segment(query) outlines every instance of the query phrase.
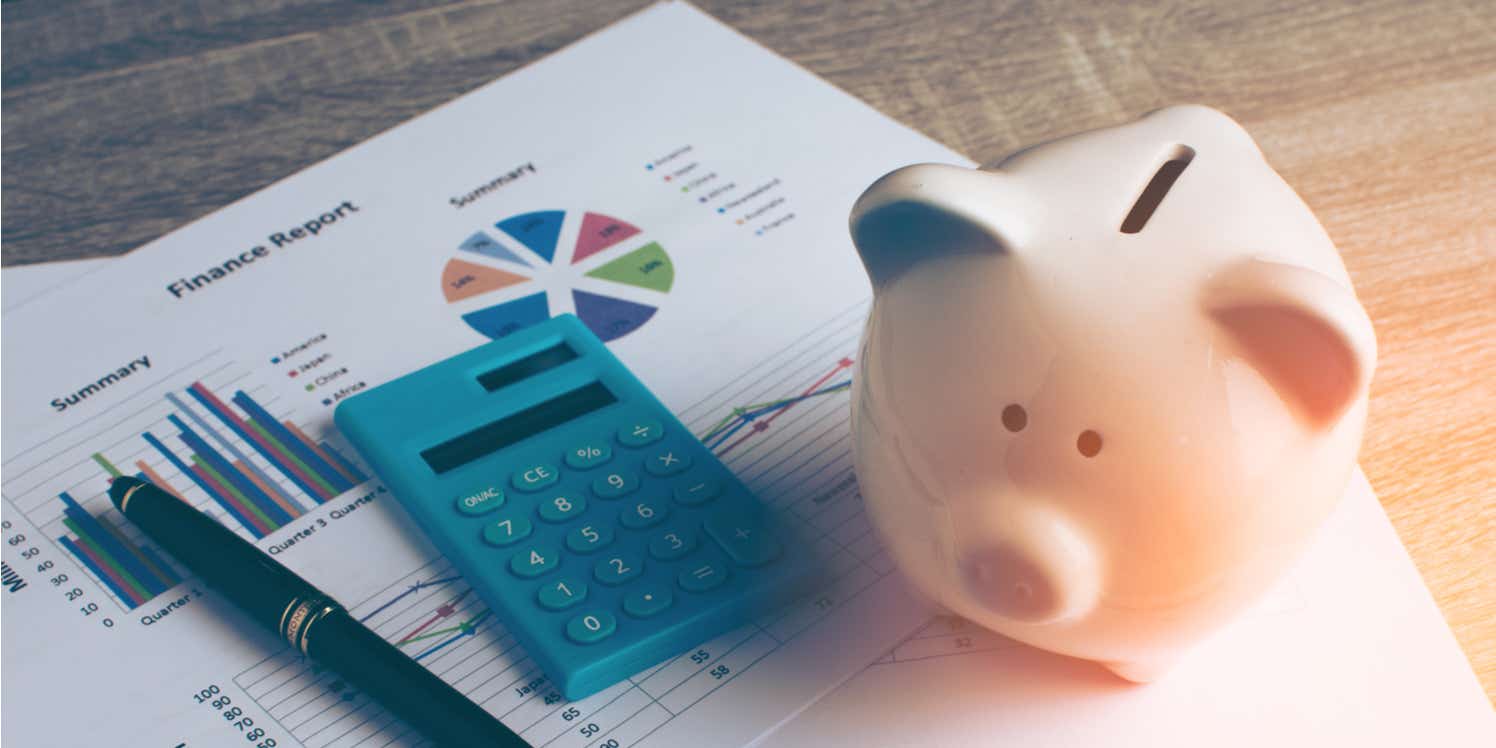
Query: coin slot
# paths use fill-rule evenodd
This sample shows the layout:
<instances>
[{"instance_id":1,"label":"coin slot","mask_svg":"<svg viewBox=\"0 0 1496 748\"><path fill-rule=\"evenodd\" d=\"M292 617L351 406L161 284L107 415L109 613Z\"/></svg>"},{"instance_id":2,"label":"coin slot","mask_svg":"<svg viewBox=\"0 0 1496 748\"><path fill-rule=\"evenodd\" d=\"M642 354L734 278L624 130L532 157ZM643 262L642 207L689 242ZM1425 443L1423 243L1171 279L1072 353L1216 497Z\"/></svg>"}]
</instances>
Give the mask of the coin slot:
<instances>
[{"instance_id":1,"label":"coin slot","mask_svg":"<svg viewBox=\"0 0 1496 748\"><path fill-rule=\"evenodd\" d=\"M1142 230L1163 200L1195 155L1195 151L1187 145L1176 145L1168 158L1156 171L1132 207L1121 226L1121 233L1134 234Z\"/></svg>"}]
</instances>

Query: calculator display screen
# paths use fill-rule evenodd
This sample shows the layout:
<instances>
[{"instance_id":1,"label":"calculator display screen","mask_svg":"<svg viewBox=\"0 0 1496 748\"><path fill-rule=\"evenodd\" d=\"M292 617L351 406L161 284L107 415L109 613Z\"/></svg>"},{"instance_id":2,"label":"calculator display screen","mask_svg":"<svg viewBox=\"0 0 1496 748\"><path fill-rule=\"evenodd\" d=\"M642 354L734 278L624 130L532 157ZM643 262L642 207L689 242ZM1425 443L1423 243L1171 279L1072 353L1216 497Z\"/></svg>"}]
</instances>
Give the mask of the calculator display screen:
<instances>
[{"instance_id":1,"label":"calculator display screen","mask_svg":"<svg viewBox=\"0 0 1496 748\"><path fill-rule=\"evenodd\" d=\"M617 397L600 382L593 382L539 403L519 412L479 427L421 452L421 456L436 474L445 473L491 454L554 427L617 402Z\"/></svg>"}]
</instances>

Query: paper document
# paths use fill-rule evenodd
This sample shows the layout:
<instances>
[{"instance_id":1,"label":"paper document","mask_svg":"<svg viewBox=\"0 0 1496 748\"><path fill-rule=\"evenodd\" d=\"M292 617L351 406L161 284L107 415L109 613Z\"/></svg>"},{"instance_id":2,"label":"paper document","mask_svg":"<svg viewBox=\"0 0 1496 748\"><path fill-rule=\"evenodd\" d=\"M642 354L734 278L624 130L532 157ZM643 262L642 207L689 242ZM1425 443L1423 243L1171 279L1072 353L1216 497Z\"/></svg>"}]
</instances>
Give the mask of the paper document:
<instances>
[{"instance_id":1,"label":"paper document","mask_svg":"<svg viewBox=\"0 0 1496 748\"><path fill-rule=\"evenodd\" d=\"M1468 747L1496 745L1496 714L1359 469L1345 496L1298 567L1264 600L1239 620L1192 652L1164 679L1142 687L1125 684L1096 665L1040 652L957 619L939 618L764 742L768 745L988 746L1009 745L1039 748L1249 746Z\"/></svg>"},{"instance_id":2,"label":"paper document","mask_svg":"<svg viewBox=\"0 0 1496 748\"><path fill-rule=\"evenodd\" d=\"M854 198L877 176L912 161L968 163L681 3L651 9L75 279L7 305L3 321L4 743L17 745L366 746L413 743L414 737L341 681L251 625L147 542L108 505L105 480L112 474L143 474L211 514L350 607L357 616L540 746L745 744L785 721L913 631L923 620L869 530L848 461L846 385L870 291L847 235L846 218ZM806 522L836 562L837 580L804 600L575 704L560 700L494 614L484 610L332 428L332 409L347 396L562 311L576 313L760 495Z\"/></svg>"}]
</instances>

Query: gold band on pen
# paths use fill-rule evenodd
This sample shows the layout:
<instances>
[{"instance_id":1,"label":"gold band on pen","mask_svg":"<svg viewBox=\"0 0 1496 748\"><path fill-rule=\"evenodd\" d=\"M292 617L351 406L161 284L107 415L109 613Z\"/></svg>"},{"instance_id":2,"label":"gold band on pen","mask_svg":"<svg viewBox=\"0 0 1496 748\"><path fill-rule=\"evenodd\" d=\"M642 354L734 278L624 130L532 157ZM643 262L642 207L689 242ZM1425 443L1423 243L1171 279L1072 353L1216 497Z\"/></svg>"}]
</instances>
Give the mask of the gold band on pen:
<instances>
[{"instance_id":1,"label":"gold band on pen","mask_svg":"<svg viewBox=\"0 0 1496 748\"><path fill-rule=\"evenodd\" d=\"M337 603L324 596L309 599L293 598L288 604L282 615L279 628L281 634L289 644L307 654L308 637L312 624L341 609Z\"/></svg>"},{"instance_id":2,"label":"gold band on pen","mask_svg":"<svg viewBox=\"0 0 1496 748\"><path fill-rule=\"evenodd\" d=\"M148 484L141 483L131 487L127 491L120 500L118 505L120 513L124 513L127 509L128 503L135 492L143 488Z\"/></svg>"}]
</instances>

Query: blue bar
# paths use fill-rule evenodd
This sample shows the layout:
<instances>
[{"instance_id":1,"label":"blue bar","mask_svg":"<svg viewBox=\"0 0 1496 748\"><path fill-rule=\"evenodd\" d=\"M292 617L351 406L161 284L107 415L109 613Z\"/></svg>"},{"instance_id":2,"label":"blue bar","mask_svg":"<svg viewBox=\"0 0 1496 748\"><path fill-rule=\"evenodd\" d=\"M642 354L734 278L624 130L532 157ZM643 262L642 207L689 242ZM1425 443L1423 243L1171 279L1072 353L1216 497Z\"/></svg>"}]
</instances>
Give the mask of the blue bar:
<instances>
[{"instance_id":1,"label":"blue bar","mask_svg":"<svg viewBox=\"0 0 1496 748\"><path fill-rule=\"evenodd\" d=\"M168 420L181 431L179 436L188 447L207 463L272 521L275 526L272 530L289 523L293 518L277 505L272 499L246 478L231 464L225 460L179 418L173 414L168 416Z\"/></svg>"},{"instance_id":2,"label":"blue bar","mask_svg":"<svg viewBox=\"0 0 1496 748\"><path fill-rule=\"evenodd\" d=\"M210 437L220 445L234 458L241 462L270 489L292 506L301 505L280 486L279 482L273 479L261 470L242 452L181 400L173 393L168 392L165 398L195 423Z\"/></svg>"},{"instance_id":3,"label":"blue bar","mask_svg":"<svg viewBox=\"0 0 1496 748\"><path fill-rule=\"evenodd\" d=\"M355 465L327 442L322 440L318 445L329 454L343 469L354 477L356 484L360 484L368 480L367 476L362 473Z\"/></svg>"},{"instance_id":4,"label":"blue bar","mask_svg":"<svg viewBox=\"0 0 1496 748\"><path fill-rule=\"evenodd\" d=\"M175 569L168 563L149 546L142 545L137 548L150 562L169 573L174 573ZM181 581L181 577L176 577L167 580L168 587L163 589L168 589ZM142 472L136 474L136 478L150 483L150 479Z\"/></svg>"},{"instance_id":5,"label":"blue bar","mask_svg":"<svg viewBox=\"0 0 1496 748\"><path fill-rule=\"evenodd\" d=\"M149 591L164 582L153 573L132 553L101 525L100 521L85 510L67 492L60 492L59 496L65 504L65 514L79 524L102 551L117 562Z\"/></svg>"},{"instance_id":6,"label":"blue bar","mask_svg":"<svg viewBox=\"0 0 1496 748\"><path fill-rule=\"evenodd\" d=\"M286 448L295 454L305 464L338 492L339 494L354 486L324 460L313 452L268 412L241 390L237 391L233 399L247 414Z\"/></svg>"},{"instance_id":7,"label":"blue bar","mask_svg":"<svg viewBox=\"0 0 1496 748\"><path fill-rule=\"evenodd\" d=\"M135 601L135 595L133 591L120 589L106 573L92 562L71 538L64 536L57 539L70 551L76 560L93 572L95 576L119 598L133 609L141 604Z\"/></svg>"},{"instance_id":8,"label":"blue bar","mask_svg":"<svg viewBox=\"0 0 1496 748\"><path fill-rule=\"evenodd\" d=\"M159 451L181 472L201 488L217 503L247 530L258 538L262 537L251 521L238 512L236 508L216 491L211 485L204 481L150 432L145 432L141 434L145 440Z\"/></svg>"},{"instance_id":9,"label":"blue bar","mask_svg":"<svg viewBox=\"0 0 1496 748\"><path fill-rule=\"evenodd\" d=\"M215 408L212 403L207 400L194 389L187 390L203 407L212 412L241 439L263 456L291 481L309 498L317 505L323 503L318 490L304 482L274 453L259 448L253 435Z\"/></svg>"}]
</instances>

